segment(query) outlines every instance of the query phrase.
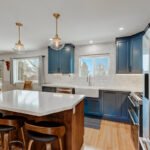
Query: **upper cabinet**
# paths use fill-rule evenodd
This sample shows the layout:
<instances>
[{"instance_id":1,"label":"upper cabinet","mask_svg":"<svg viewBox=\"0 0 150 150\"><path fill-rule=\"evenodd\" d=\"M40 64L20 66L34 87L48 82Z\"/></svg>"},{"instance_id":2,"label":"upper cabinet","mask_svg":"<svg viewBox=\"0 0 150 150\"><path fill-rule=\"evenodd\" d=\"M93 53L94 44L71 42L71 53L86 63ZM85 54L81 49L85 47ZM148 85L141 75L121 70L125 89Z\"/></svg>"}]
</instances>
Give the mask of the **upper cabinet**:
<instances>
[{"instance_id":1,"label":"upper cabinet","mask_svg":"<svg viewBox=\"0 0 150 150\"><path fill-rule=\"evenodd\" d=\"M129 50L130 42L128 38L119 38L116 43L117 51L116 55L117 59L116 61L117 65L116 68L117 66L117 73L127 73L129 70L129 61L128 63L129 57Z\"/></svg>"},{"instance_id":2,"label":"upper cabinet","mask_svg":"<svg viewBox=\"0 0 150 150\"><path fill-rule=\"evenodd\" d=\"M60 49L62 50L57 51L53 49L50 47L48 47L48 73L51 74L58 73L67 74L74 73L74 47L75 49L74 45L70 44L65 44L64 48Z\"/></svg>"},{"instance_id":3,"label":"upper cabinet","mask_svg":"<svg viewBox=\"0 0 150 150\"><path fill-rule=\"evenodd\" d=\"M116 41L116 49L117 47L116 56L116 72L119 73L142 73L142 38L144 34L144 32L141 32L137 34L129 37L117 38Z\"/></svg>"}]
</instances>

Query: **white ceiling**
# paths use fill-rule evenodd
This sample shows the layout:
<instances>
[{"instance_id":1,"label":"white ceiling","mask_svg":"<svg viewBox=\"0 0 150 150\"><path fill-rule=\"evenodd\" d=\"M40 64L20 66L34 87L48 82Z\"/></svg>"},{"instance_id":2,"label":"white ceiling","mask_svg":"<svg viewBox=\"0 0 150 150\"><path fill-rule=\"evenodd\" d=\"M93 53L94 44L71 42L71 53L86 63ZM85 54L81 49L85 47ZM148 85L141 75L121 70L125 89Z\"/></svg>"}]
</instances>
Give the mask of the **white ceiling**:
<instances>
[{"instance_id":1,"label":"white ceiling","mask_svg":"<svg viewBox=\"0 0 150 150\"><path fill-rule=\"evenodd\" d=\"M75 44L87 44L89 40L93 40L96 42L107 42L114 41L115 37L121 36L125 36L130 35L143 30L150 21L150 0L0 0L0 51L11 51L18 39L17 29L14 22L20 22L24 24L24 25L21 31L21 38L26 50L33 50L42 49L47 47L49 43L49 39L55 35L55 21L52 15L55 12L61 13L61 17L59 21L59 34L62 39L66 42L71 42ZM118 31L118 27L123 27L126 29L123 31Z\"/></svg>"}]
</instances>

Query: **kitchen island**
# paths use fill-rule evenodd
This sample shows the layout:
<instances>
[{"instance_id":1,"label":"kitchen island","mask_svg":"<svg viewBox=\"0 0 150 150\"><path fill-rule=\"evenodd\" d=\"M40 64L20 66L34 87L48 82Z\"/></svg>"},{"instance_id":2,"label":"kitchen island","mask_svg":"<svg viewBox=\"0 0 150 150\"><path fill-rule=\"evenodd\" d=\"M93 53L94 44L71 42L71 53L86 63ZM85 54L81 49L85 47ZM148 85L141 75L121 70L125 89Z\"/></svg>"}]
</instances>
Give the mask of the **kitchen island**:
<instances>
[{"instance_id":1,"label":"kitchen island","mask_svg":"<svg viewBox=\"0 0 150 150\"><path fill-rule=\"evenodd\" d=\"M71 95L56 93L35 91L13 90L14 91L2 92L0 94L0 111L6 115L17 115L26 117L28 120L43 121L54 121L65 125L66 131L66 132L65 136L63 140L64 144L64 149L67 150L80 150L81 147L83 143L84 127L84 95ZM40 150L45 149L45 146L41 143L35 143L32 148L34 150ZM57 141L52 144L52 148L55 150L59 149L58 145L58 141ZM26 135L26 140L28 143L28 139Z\"/></svg>"}]
</instances>

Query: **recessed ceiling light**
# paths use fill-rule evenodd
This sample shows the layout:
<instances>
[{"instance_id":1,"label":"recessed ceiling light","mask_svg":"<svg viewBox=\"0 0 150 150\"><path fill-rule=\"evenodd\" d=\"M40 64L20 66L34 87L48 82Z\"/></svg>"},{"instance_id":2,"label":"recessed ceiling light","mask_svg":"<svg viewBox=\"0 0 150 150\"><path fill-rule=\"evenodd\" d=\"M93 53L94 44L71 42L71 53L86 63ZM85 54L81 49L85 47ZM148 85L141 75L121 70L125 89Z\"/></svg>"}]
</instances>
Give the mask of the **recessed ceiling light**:
<instances>
[{"instance_id":1,"label":"recessed ceiling light","mask_svg":"<svg viewBox=\"0 0 150 150\"><path fill-rule=\"evenodd\" d=\"M90 40L89 43L92 44L94 43L93 40Z\"/></svg>"},{"instance_id":2,"label":"recessed ceiling light","mask_svg":"<svg viewBox=\"0 0 150 150\"><path fill-rule=\"evenodd\" d=\"M119 30L119 31L123 31L124 29L124 27L120 27Z\"/></svg>"},{"instance_id":3,"label":"recessed ceiling light","mask_svg":"<svg viewBox=\"0 0 150 150\"><path fill-rule=\"evenodd\" d=\"M54 39L51 38L48 40L52 41Z\"/></svg>"}]
</instances>

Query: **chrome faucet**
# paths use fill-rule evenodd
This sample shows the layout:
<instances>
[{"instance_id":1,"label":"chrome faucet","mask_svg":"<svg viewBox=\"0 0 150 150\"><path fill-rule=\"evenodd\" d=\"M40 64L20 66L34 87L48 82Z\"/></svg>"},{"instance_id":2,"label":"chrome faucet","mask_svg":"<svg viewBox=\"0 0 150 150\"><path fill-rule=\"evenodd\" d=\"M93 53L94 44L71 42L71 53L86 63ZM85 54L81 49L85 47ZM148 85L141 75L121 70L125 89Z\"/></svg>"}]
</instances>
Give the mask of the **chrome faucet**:
<instances>
[{"instance_id":1,"label":"chrome faucet","mask_svg":"<svg viewBox=\"0 0 150 150\"><path fill-rule=\"evenodd\" d=\"M87 78L88 86L91 86L91 76L88 72Z\"/></svg>"}]
</instances>

